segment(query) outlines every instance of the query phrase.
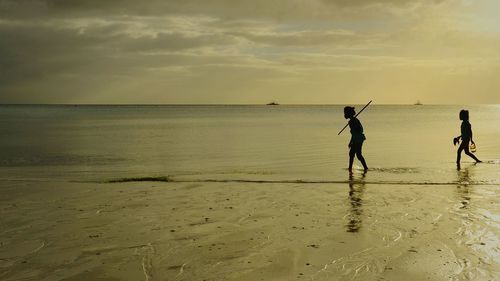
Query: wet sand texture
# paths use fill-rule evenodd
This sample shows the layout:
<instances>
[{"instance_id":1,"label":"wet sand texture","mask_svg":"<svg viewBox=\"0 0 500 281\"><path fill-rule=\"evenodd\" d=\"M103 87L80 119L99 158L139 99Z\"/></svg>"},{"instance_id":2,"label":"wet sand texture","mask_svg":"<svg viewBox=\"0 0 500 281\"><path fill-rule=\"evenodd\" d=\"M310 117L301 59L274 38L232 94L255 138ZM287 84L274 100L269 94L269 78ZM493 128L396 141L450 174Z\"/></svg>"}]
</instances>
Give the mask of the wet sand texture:
<instances>
[{"instance_id":1,"label":"wet sand texture","mask_svg":"<svg viewBox=\"0 0 500 281\"><path fill-rule=\"evenodd\" d=\"M446 185L434 186L347 184L188 183L162 182L88 183L8 182L2 184L0 248L0 280L191 280L463 280L499 280L499 201L497 186Z\"/></svg>"}]
</instances>

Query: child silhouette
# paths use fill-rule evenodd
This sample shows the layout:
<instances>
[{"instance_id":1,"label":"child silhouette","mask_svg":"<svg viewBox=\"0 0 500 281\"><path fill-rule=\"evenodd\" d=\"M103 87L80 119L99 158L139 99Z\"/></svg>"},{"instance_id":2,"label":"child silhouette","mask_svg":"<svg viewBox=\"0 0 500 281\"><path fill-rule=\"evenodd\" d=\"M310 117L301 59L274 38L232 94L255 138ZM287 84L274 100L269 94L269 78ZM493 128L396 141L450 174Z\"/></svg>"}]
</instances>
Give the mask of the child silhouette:
<instances>
[{"instance_id":1,"label":"child silhouette","mask_svg":"<svg viewBox=\"0 0 500 281\"><path fill-rule=\"evenodd\" d=\"M355 155L362 164L366 172L368 167L364 158L362 154L362 147L363 143L366 138L363 132L363 127L361 123L355 116L356 112L354 107L346 106L344 109L344 117L349 120L349 124L351 135L351 139L348 146L350 150L349 151L349 172L352 173L352 167Z\"/></svg>"},{"instance_id":2,"label":"child silhouette","mask_svg":"<svg viewBox=\"0 0 500 281\"><path fill-rule=\"evenodd\" d=\"M459 146L457 152L457 158L456 162L457 164L457 168L460 169L460 165L461 155L462 151L465 151L465 154L474 159L476 163L481 162L476 156L469 151L469 147L470 143L475 144L473 140L473 135L470 122L469 124L469 114L468 110L461 110L459 114L459 119L462 120L461 129L461 135L454 138L454 142L455 146L461 138L462 141Z\"/></svg>"}]
</instances>

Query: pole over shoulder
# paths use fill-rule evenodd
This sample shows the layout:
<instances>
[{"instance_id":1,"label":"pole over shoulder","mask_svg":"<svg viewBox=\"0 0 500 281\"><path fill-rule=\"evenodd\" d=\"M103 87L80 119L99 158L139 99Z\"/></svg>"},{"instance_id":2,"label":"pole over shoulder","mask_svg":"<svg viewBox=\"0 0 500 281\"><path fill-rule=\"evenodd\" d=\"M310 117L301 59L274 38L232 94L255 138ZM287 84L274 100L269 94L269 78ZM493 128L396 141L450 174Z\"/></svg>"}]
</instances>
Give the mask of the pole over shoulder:
<instances>
[{"instance_id":1,"label":"pole over shoulder","mask_svg":"<svg viewBox=\"0 0 500 281\"><path fill-rule=\"evenodd\" d=\"M370 100L369 103L364 106L354 117L356 117L366 108L372 103L372 100ZM347 128L348 124L346 124L338 134L339 135Z\"/></svg>"}]
</instances>

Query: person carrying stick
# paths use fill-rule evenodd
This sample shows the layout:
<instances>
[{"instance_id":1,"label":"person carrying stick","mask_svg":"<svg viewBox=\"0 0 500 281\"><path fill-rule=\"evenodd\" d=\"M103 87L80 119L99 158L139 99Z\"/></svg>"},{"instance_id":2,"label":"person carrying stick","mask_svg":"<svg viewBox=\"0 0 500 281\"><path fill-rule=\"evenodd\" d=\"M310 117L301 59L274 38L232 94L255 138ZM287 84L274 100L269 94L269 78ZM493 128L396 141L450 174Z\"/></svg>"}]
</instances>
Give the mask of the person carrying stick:
<instances>
[{"instance_id":1,"label":"person carrying stick","mask_svg":"<svg viewBox=\"0 0 500 281\"><path fill-rule=\"evenodd\" d=\"M344 117L349 120L348 125L350 128L351 135L351 139L348 146L350 150L349 151L349 167L348 169L351 174L352 172L352 168L355 155L362 164L365 172L369 169L364 158L362 154L362 145L366 138L363 131L363 127L360 121L356 117L355 107L346 106L344 109Z\"/></svg>"}]
</instances>

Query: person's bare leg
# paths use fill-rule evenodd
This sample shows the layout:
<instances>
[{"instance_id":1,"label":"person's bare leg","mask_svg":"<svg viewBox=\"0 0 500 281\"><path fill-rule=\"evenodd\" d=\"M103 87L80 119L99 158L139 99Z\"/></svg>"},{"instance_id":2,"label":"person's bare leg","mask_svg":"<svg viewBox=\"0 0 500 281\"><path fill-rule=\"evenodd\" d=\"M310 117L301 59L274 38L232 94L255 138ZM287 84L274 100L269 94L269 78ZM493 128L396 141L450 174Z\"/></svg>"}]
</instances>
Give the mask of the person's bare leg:
<instances>
[{"instance_id":1,"label":"person's bare leg","mask_svg":"<svg viewBox=\"0 0 500 281\"><path fill-rule=\"evenodd\" d=\"M349 153L349 167L348 169L350 173L352 173L352 169L355 153L354 148L351 146Z\"/></svg>"},{"instance_id":2,"label":"person's bare leg","mask_svg":"<svg viewBox=\"0 0 500 281\"><path fill-rule=\"evenodd\" d=\"M359 161L361 162L363 166L365 171L369 170L368 169L368 167L364 158L362 154L362 144L361 144L356 152L356 155Z\"/></svg>"},{"instance_id":3,"label":"person's bare leg","mask_svg":"<svg viewBox=\"0 0 500 281\"><path fill-rule=\"evenodd\" d=\"M460 145L457 151L457 161L456 159L457 164L460 164L461 158L461 154L464 149L464 147L463 143L461 144Z\"/></svg>"},{"instance_id":4,"label":"person's bare leg","mask_svg":"<svg viewBox=\"0 0 500 281\"><path fill-rule=\"evenodd\" d=\"M457 166L457 169L460 170L460 166L461 156L462 150L464 150L464 147L463 142L462 142L459 147L457 151L457 158L456 162Z\"/></svg>"},{"instance_id":5,"label":"person's bare leg","mask_svg":"<svg viewBox=\"0 0 500 281\"><path fill-rule=\"evenodd\" d=\"M365 171L368 170L368 167L364 158L361 153L357 153L356 155L358 159L362 164L364 168Z\"/></svg>"},{"instance_id":6,"label":"person's bare leg","mask_svg":"<svg viewBox=\"0 0 500 281\"><path fill-rule=\"evenodd\" d=\"M472 158L477 162L478 162L478 163L483 161L480 160L473 154L469 151L469 147L468 146L464 148L464 150L465 154Z\"/></svg>"}]
</instances>

